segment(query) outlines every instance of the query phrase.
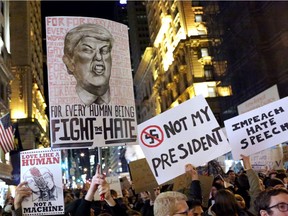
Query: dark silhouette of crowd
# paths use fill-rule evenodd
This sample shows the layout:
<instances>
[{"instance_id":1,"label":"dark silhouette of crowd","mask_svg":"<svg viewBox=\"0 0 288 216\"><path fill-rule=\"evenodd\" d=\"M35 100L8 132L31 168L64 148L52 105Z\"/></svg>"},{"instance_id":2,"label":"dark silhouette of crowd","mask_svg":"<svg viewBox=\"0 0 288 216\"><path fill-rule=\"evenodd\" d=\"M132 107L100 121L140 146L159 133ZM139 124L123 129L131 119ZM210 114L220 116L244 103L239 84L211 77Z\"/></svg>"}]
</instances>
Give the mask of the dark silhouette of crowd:
<instances>
[{"instance_id":1,"label":"dark silhouette of crowd","mask_svg":"<svg viewBox=\"0 0 288 216\"><path fill-rule=\"evenodd\" d=\"M203 215L208 216L280 216L288 215L288 206L287 175L285 171L272 171L267 174L258 173L253 170L250 161L250 157L241 155L244 167L240 173L235 173L232 169L228 171L225 176L219 175L215 175L212 183L208 202L204 203L202 194L201 183L197 169L191 164L187 164L185 167L186 174L191 177L191 182L187 191L173 191L173 185L164 185L138 193L132 188L122 188L122 195L120 198L118 193L109 186L105 179L105 175L98 172L93 176L90 186L88 190L79 189L75 190L64 189L65 215L70 216L130 216L173 216L182 215L199 216ZM8 197L2 209L1 215L17 216L22 215L21 207L21 203L24 198L31 195L31 190L25 186L26 182L22 182L16 188L16 192L15 197ZM99 193L103 200L94 201L94 193Z\"/></svg>"}]
</instances>

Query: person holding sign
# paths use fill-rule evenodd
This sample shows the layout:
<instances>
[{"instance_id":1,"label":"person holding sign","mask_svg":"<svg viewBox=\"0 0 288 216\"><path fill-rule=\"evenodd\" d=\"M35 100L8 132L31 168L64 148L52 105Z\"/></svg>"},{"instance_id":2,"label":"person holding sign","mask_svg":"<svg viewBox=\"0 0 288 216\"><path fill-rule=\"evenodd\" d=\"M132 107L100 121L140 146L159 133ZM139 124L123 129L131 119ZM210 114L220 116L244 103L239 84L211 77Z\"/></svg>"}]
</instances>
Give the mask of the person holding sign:
<instances>
[{"instance_id":1,"label":"person holding sign","mask_svg":"<svg viewBox=\"0 0 288 216\"><path fill-rule=\"evenodd\" d=\"M93 103L100 104L107 104L111 101L110 94L110 89L109 82L111 73L112 63L111 51L114 39L111 33L107 29L100 25L96 24L82 24L72 29L66 34L64 44L64 54L62 59L67 68L68 73L73 75L77 81L76 90L77 94L84 104L88 106Z\"/></svg>"},{"instance_id":2,"label":"person holding sign","mask_svg":"<svg viewBox=\"0 0 288 216\"><path fill-rule=\"evenodd\" d=\"M100 173L100 165L97 165L96 172L91 181L91 184L84 198L85 199L82 199L80 204L76 211L76 212L75 216L79 216L90 215L90 210L94 196L95 192L98 190L100 197L104 199L109 206L112 212L112 215L119 216L125 216L127 215L124 209L121 208L112 197L110 192L110 188L109 185L105 179L105 175Z\"/></svg>"},{"instance_id":3,"label":"person holding sign","mask_svg":"<svg viewBox=\"0 0 288 216\"><path fill-rule=\"evenodd\" d=\"M186 164L185 167L185 172L190 174L191 176L192 181L191 181L189 193L188 195L189 201L196 200L200 201L202 204L202 192L200 183L198 173L195 167L191 164Z\"/></svg>"}]
</instances>

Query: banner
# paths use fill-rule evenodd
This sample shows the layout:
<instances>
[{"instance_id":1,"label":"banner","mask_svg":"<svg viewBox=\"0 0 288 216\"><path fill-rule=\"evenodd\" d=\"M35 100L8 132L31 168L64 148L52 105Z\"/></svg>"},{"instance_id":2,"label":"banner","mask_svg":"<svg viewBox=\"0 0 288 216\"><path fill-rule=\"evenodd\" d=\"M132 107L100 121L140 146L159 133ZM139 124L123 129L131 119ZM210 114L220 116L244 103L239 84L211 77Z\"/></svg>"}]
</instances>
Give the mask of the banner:
<instances>
[{"instance_id":1,"label":"banner","mask_svg":"<svg viewBox=\"0 0 288 216\"><path fill-rule=\"evenodd\" d=\"M272 102L276 101L280 99L277 87L277 85L273 85L273 86L258 94L252 98L242 103L237 106L238 113L239 115L252 110L263 106Z\"/></svg>"},{"instance_id":2,"label":"banner","mask_svg":"<svg viewBox=\"0 0 288 216\"><path fill-rule=\"evenodd\" d=\"M185 173L185 164L190 163L197 167L230 151L231 149L229 144L206 101L203 96L199 96L184 102L178 106L159 115L139 125L138 124L139 143L145 155L150 168L152 171L159 185Z\"/></svg>"},{"instance_id":3,"label":"banner","mask_svg":"<svg viewBox=\"0 0 288 216\"><path fill-rule=\"evenodd\" d=\"M136 112L134 100L132 72L131 70L128 35L128 27L122 24L112 21L98 18L78 17L46 17L47 60L48 76L49 103L51 144L53 148L77 148L129 144L136 144L137 131Z\"/></svg>"},{"instance_id":4,"label":"banner","mask_svg":"<svg viewBox=\"0 0 288 216\"><path fill-rule=\"evenodd\" d=\"M157 187L158 185L154 176L150 169L150 168L145 158L134 161L131 161L129 164L130 173L131 175L131 179L133 187L134 188L136 193L139 193L145 191L150 190Z\"/></svg>"},{"instance_id":5,"label":"banner","mask_svg":"<svg viewBox=\"0 0 288 216\"><path fill-rule=\"evenodd\" d=\"M32 192L32 195L24 199L22 203L22 211L23 215L51 215L64 214L64 201L62 183L61 156L61 152L48 149L34 149L36 150L22 151L20 155L21 171L21 182L27 181L27 187L31 188Z\"/></svg>"},{"instance_id":6,"label":"banner","mask_svg":"<svg viewBox=\"0 0 288 216\"><path fill-rule=\"evenodd\" d=\"M287 141L288 137L288 111L287 107L288 101L288 96L282 99L259 108L227 120L224 122L228 138L232 148L232 153L234 161L241 159L240 154L249 155L279 144L279 143Z\"/></svg>"}]
</instances>

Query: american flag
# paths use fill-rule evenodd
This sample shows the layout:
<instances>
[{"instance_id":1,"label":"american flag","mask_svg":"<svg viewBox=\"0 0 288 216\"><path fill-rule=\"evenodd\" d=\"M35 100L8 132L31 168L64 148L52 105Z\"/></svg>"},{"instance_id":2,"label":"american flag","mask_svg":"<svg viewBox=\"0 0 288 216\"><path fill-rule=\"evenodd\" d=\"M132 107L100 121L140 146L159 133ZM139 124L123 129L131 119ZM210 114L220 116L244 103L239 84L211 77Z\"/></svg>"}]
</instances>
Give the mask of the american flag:
<instances>
[{"instance_id":1,"label":"american flag","mask_svg":"<svg viewBox=\"0 0 288 216\"><path fill-rule=\"evenodd\" d=\"M14 149L14 138L12 126L10 122L10 115L9 113L0 118L0 143L2 150L3 148L4 153L8 152Z\"/></svg>"}]
</instances>

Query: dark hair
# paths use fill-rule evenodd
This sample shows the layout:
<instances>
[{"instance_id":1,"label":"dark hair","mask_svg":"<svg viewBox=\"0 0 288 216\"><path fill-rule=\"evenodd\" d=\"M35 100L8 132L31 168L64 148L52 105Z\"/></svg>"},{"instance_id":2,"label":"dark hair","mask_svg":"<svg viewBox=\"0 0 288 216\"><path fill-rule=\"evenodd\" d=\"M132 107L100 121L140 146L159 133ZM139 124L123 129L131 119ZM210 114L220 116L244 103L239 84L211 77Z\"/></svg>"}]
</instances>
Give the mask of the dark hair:
<instances>
[{"instance_id":1,"label":"dark hair","mask_svg":"<svg viewBox=\"0 0 288 216\"><path fill-rule=\"evenodd\" d=\"M222 184L215 182L212 184L212 187L214 187L218 190L217 191L221 189L225 189L225 188Z\"/></svg>"},{"instance_id":2,"label":"dark hair","mask_svg":"<svg viewBox=\"0 0 288 216\"><path fill-rule=\"evenodd\" d=\"M249 190L250 188L250 186L248 178L246 174L242 173L243 174L240 174L236 180L235 184L237 184L235 185L239 187L237 188L241 188L245 190Z\"/></svg>"},{"instance_id":3,"label":"dark hair","mask_svg":"<svg viewBox=\"0 0 288 216\"><path fill-rule=\"evenodd\" d=\"M268 188L272 188L276 186L277 185L283 185L284 187L284 184L282 180L277 178L271 178L273 179L268 179L266 183L266 187Z\"/></svg>"},{"instance_id":4,"label":"dark hair","mask_svg":"<svg viewBox=\"0 0 288 216\"><path fill-rule=\"evenodd\" d=\"M259 194L256 198L254 202L254 207L256 211L258 216L260 216L260 210L266 210L268 214L271 214L271 209L267 209L269 206L271 201L271 197L274 196L276 196L283 193L284 194L288 194L288 192L287 190L283 188L279 188L275 189L276 188L270 188L272 189L267 189L259 193Z\"/></svg>"},{"instance_id":5,"label":"dark hair","mask_svg":"<svg viewBox=\"0 0 288 216\"><path fill-rule=\"evenodd\" d=\"M226 174L227 175L228 175L233 172L234 173L236 173L232 170L228 170Z\"/></svg>"},{"instance_id":6,"label":"dark hair","mask_svg":"<svg viewBox=\"0 0 288 216\"><path fill-rule=\"evenodd\" d=\"M238 214L238 205L235 197L233 193L229 190L225 189L222 189L218 191L215 197L215 203L212 207L212 211L218 216L224 216L222 215L229 216L236 216L234 215Z\"/></svg>"},{"instance_id":7,"label":"dark hair","mask_svg":"<svg viewBox=\"0 0 288 216\"><path fill-rule=\"evenodd\" d=\"M277 173L276 175L276 179L277 178L281 180L284 181L285 177L286 179L287 177L286 173L280 172L282 173Z\"/></svg>"},{"instance_id":8,"label":"dark hair","mask_svg":"<svg viewBox=\"0 0 288 216\"><path fill-rule=\"evenodd\" d=\"M113 189L110 189L110 193L112 197L113 197L113 196L117 198L118 194L116 193L118 192Z\"/></svg>"},{"instance_id":9,"label":"dark hair","mask_svg":"<svg viewBox=\"0 0 288 216\"><path fill-rule=\"evenodd\" d=\"M192 200L186 201L188 206L189 206L189 209L192 209L196 207L197 206L201 206L202 208L202 204L200 200L196 199L194 200Z\"/></svg>"}]
</instances>

